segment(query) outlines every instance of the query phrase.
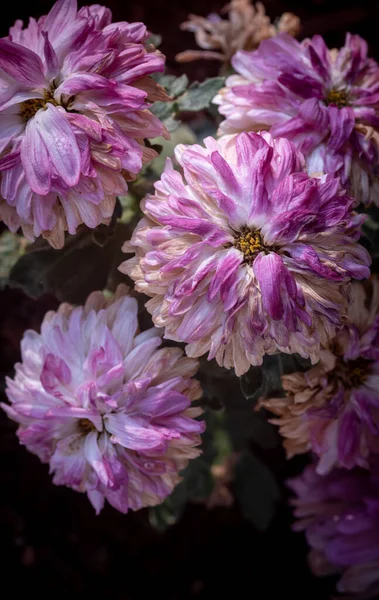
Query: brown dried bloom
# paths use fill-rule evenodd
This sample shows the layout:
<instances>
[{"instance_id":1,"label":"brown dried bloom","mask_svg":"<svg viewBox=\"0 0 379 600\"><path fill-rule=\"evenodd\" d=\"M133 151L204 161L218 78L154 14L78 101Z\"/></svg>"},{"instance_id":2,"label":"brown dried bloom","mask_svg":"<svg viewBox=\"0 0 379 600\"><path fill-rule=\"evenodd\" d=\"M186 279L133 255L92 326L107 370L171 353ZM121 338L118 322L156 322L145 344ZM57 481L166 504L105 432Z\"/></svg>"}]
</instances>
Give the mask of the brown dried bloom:
<instances>
[{"instance_id":1,"label":"brown dried bloom","mask_svg":"<svg viewBox=\"0 0 379 600\"><path fill-rule=\"evenodd\" d=\"M189 50L179 53L176 57L177 62L189 62L199 59L215 59L227 64L235 53L239 50L255 50L263 39L269 38L280 32L285 32L296 37L300 30L300 19L292 13L284 13L275 25L271 23L270 18L266 15L264 5L258 1L255 5L249 0L233 0L221 9L222 14L228 13L228 18L224 19L216 13L212 13L205 18L197 15L189 15L189 20L180 25L182 30L194 32L197 44L205 50Z\"/></svg>"},{"instance_id":2,"label":"brown dried bloom","mask_svg":"<svg viewBox=\"0 0 379 600\"><path fill-rule=\"evenodd\" d=\"M277 398L261 399L256 409L264 407L279 418L269 420L274 424L279 426L279 430L284 439L283 443L288 459L298 454L304 453L311 449L311 444L309 432L309 419L305 417L308 410L322 408L332 399L336 391L334 384L328 380L328 373L334 370L336 362L336 356L331 352L326 350L321 353L320 362L305 373L297 372L282 376L282 384L287 396Z\"/></svg>"},{"instance_id":3,"label":"brown dried bloom","mask_svg":"<svg viewBox=\"0 0 379 600\"><path fill-rule=\"evenodd\" d=\"M279 426L288 458L311 449L319 458L317 472L323 475L335 466L347 468L359 467L368 468L370 454L379 454L379 279L376 275L364 284L355 282L352 288L352 295L347 324L339 331L328 349L323 350L318 364L305 372L297 372L282 376L282 382L286 397L262 399L258 407L264 407L276 416L271 422Z\"/></svg>"}]
</instances>

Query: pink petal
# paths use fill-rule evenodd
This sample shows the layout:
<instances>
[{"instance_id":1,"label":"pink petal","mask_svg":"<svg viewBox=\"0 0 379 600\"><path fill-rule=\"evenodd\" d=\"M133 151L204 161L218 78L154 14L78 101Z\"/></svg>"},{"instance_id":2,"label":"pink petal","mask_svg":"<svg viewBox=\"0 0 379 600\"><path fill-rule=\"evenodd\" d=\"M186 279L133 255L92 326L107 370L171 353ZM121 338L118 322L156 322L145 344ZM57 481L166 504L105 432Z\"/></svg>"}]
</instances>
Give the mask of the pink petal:
<instances>
[{"instance_id":1,"label":"pink petal","mask_svg":"<svg viewBox=\"0 0 379 600\"><path fill-rule=\"evenodd\" d=\"M118 414L110 414L106 416L106 430L113 434L111 442L118 443L128 449L139 451L144 451L156 449L163 443L163 436L156 429L145 427L138 422L137 418L134 419L126 415Z\"/></svg>"},{"instance_id":2,"label":"pink petal","mask_svg":"<svg viewBox=\"0 0 379 600\"><path fill-rule=\"evenodd\" d=\"M77 0L58 0L54 5L44 20L44 29L49 32L50 39L56 41L61 35L66 36L70 24L75 20L77 13Z\"/></svg>"},{"instance_id":3,"label":"pink petal","mask_svg":"<svg viewBox=\"0 0 379 600\"><path fill-rule=\"evenodd\" d=\"M38 134L47 151L49 161L53 166L58 174L68 186L73 186L77 184L80 178L81 166L81 160L79 148L73 131L66 117L65 112L48 103L45 110L40 110L30 122L35 122L35 130Z\"/></svg>"},{"instance_id":4,"label":"pink petal","mask_svg":"<svg viewBox=\"0 0 379 600\"><path fill-rule=\"evenodd\" d=\"M51 185L51 167L48 154L45 146L40 136L37 126L38 112L36 116L28 121L21 147L21 160L25 171L25 175L28 182L33 191L44 196L49 193Z\"/></svg>"},{"instance_id":5,"label":"pink petal","mask_svg":"<svg viewBox=\"0 0 379 600\"><path fill-rule=\"evenodd\" d=\"M32 87L42 87L46 85L46 80L44 75L42 62L38 56L29 49L5 39L0 39L0 68L20 83Z\"/></svg>"}]
</instances>

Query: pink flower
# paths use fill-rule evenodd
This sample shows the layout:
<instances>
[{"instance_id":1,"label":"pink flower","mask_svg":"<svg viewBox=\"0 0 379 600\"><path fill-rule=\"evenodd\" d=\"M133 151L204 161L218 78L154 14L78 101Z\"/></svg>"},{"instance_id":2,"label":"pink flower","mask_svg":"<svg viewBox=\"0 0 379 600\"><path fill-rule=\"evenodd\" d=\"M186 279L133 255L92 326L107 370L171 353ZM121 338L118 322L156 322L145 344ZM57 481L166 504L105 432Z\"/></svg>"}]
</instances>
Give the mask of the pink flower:
<instances>
[{"instance_id":1,"label":"pink flower","mask_svg":"<svg viewBox=\"0 0 379 600\"><path fill-rule=\"evenodd\" d=\"M11 29L9 37L0 40L0 159L1 184L0 217L13 232L21 226L26 237L31 240L42 235L55 247L63 247L65 230L73 234L82 222L91 228L110 221L117 195L126 193L126 180L135 177L145 162L156 153L144 146L143 139L166 133L163 125L148 109L150 100L165 99L165 95L149 75L164 69L164 58L160 53L147 49L144 44L148 36L144 24L123 22L111 24L111 11L98 5L77 9L76 0L58 0L49 13L38 20L31 18L27 28L18 20Z\"/></svg>"},{"instance_id":2,"label":"pink flower","mask_svg":"<svg viewBox=\"0 0 379 600\"><path fill-rule=\"evenodd\" d=\"M352 213L352 200L341 190L338 179L328 176L321 179L309 177L303 169L303 157L287 139L272 140L270 134L245 133L238 136L224 137L218 142L211 138L205 140L205 147L178 145L175 155L184 172L184 178L168 161L154 196L149 195L141 205L145 215L124 247L124 252L135 252L136 256L126 261L120 268L134 279L137 290L153 297L146 305L156 325L165 328L165 338L187 342L188 356L200 356L206 353L227 368L234 367L238 376L248 370L250 364L261 364L263 355L281 351L318 359L320 348L335 333L346 313L347 285L351 277L362 278L369 276L369 255L357 242L363 217Z\"/></svg>"},{"instance_id":3,"label":"pink flower","mask_svg":"<svg viewBox=\"0 0 379 600\"><path fill-rule=\"evenodd\" d=\"M371 285L366 288L357 282L353 286L352 302L348 312L348 324L341 330L330 344L330 348L321 352L320 362L313 368L305 372L296 372L282 377L283 386L287 394L285 398L273 398L262 400L260 404L278 416L271 421L280 426L280 431L285 438L285 446L289 457L312 449L319 458L317 470L320 474L327 473L334 465L350 469L356 466L368 468L370 455L379 453L379 279L373 278Z\"/></svg>"},{"instance_id":4,"label":"pink flower","mask_svg":"<svg viewBox=\"0 0 379 600\"><path fill-rule=\"evenodd\" d=\"M227 118L220 125L220 134L268 129L274 137L284 136L293 141L306 157L308 170L311 174L320 172L337 173L353 198L364 203L373 202L379 205L378 163L379 159L379 65L372 59L367 58L367 43L357 35L347 34L345 46L338 50L328 50L322 38L318 36L299 42L286 34L280 34L274 38L262 42L258 50L252 52L244 51L237 52L232 61L233 67L238 72L227 79L225 88L215 97L214 102L220 105L219 112Z\"/></svg>"},{"instance_id":5,"label":"pink flower","mask_svg":"<svg viewBox=\"0 0 379 600\"><path fill-rule=\"evenodd\" d=\"M343 469L335 469L329 474L325 476L318 475L313 466L307 467L302 475L288 483L297 496L292 502L295 507L294 513L298 520L293 528L298 531L305 530L308 543L311 547L309 558L310 565L314 573L319 576L335 573L342 575L337 586L338 592L355 594L364 593L360 598L378 598L379 586L379 465L376 460L369 471L358 469L347 471Z\"/></svg>"},{"instance_id":6,"label":"pink flower","mask_svg":"<svg viewBox=\"0 0 379 600\"><path fill-rule=\"evenodd\" d=\"M198 381L192 378L197 369L197 361L182 356L180 348L158 348L161 342L160 332L154 328L137 334L137 301L127 295L127 288L120 286L112 300L108 300L98 291L90 295L84 307L62 304L58 311L47 313L40 332L26 331L22 343L22 363L16 365L16 378L7 380L7 394L11 405L1 405L9 417L19 423L18 435L21 442L44 462L49 463L55 485L67 485L80 492L86 492L97 513L102 509L105 499L121 513L160 503L181 479L179 473L191 459L199 455L200 434L205 424L194 419L202 413L201 408L191 407L191 401L200 397L201 391Z\"/></svg>"}]
</instances>

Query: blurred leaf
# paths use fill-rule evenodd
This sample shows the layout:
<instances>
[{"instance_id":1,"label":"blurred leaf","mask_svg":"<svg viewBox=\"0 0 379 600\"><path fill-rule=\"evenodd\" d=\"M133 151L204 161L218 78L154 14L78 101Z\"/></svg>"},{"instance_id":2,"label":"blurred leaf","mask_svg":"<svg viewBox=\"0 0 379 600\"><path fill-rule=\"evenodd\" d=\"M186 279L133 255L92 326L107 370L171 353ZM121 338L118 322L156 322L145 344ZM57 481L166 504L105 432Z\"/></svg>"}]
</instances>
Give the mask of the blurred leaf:
<instances>
[{"instance_id":1,"label":"blurred leaf","mask_svg":"<svg viewBox=\"0 0 379 600\"><path fill-rule=\"evenodd\" d=\"M164 122L167 118L172 118L172 114L177 112L177 105L175 101L169 102L165 102L157 101L152 105L150 109L152 113L162 121Z\"/></svg>"},{"instance_id":2,"label":"blurred leaf","mask_svg":"<svg viewBox=\"0 0 379 600\"><path fill-rule=\"evenodd\" d=\"M22 255L24 253L28 243L26 239L22 236L12 233L5 229L0 235L0 279L6 279L8 276L13 266Z\"/></svg>"},{"instance_id":3,"label":"blurred leaf","mask_svg":"<svg viewBox=\"0 0 379 600\"><path fill-rule=\"evenodd\" d=\"M279 438L276 428L267 422L263 414L254 410L257 400L262 394L262 390L259 385L263 371L262 367L255 367L245 382L248 393L244 394L241 389L241 378L236 377L233 370L227 370L217 365L214 360L209 361L203 358L200 361L200 368L198 374L204 393L202 404L213 409L224 409L223 416L223 423L229 435L233 450L239 452L249 448L252 441L264 449L276 447L279 443Z\"/></svg>"},{"instance_id":4,"label":"blurred leaf","mask_svg":"<svg viewBox=\"0 0 379 600\"><path fill-rule=\"evenodd\" d=\"M156 81L166 89L167 93L174 99L170 102L155 102L150 109L165 125L169 132L175 131L179 122L176 118L177 114L183 111L189 111L194 112L206 109L212 109L211 104L212 100L224 83L225 77L217 77L208 79L201 83L193 82L187 89L188 79L185 74L180 77L176 77L172 75L160 75L155 77Z\"/></svg>"},{"instance_id":5,"label":"blurred leaf","mask_svg":"<svg viewBox=\"0 0 379 600\"><path fill-rule=\"evenodd\" d=\"M151 44L156 48L157 48L161 45L162 41L162 36L158 34L150 34L149 38L146 40L145 44L146 46Z\"/></svg>"},{"instance_id":6,"label":"blurred leaf","mask_svg":"<svg viewBox=\"0 0 379 600\"><path fill-rule=\"evenodd\" d=\"M130 225L119 222L115 217L109 226L101 225L93 230L84 226L80 227L76 235L67 235L65 245L61 250L55 250L46 241L41 238L34 243L27 247L26 253L16 262L11 271L9 278L11 284L22 288L30 297L37 298L45 293L53 293L59 301L65 301L73 303L83 303L92 291L106 288L113 289L118 282L117 268L124 258L121 248L124 241L130 237L131 229Z\"/></svg>"},{"instance_id":7,"label":"blurred leaf","mask_svg":"<svg viewBox=\"0 0 379 600\"><path fill-rule=\"evenodd\" d=\"M169 102L155 102L150 109L153 114L159 118L164 124L170 133L176 130L180 123L175 117L179 109L176 98L180 95L184 93L188 85L188 77L184 74L179 77L173 75L161 74L155 75L155 79L166 91L173 101Z\"/></svg>"},{"instance_id":8,"label":"blurred leaf","mask_svg":"<svg viewBox=\"0 0 379 600\"><path fill-rule=\"evenodd\" d=\"M210 78L201 83L193 82L188 89L178 100L178 106L180 111L197 111L205 109L209 107L212 100L224 84L226 78L222 77L213 77L215 78Z\"/></svg>"},{"instance_id":9,"label":"blurred leaf","mask_svg":"<svg viewBox=\"0 0 379 600\"><path fill-rule=\"evenodd\" d=\"M154 79L163 87L164 87L168 95L173 99L184 93L187 87L189 82L188 77L184 74L178 77L173 75L163 74L155 74Z\"/></svg>"},{"instance_id":10,"label":"blurred leaf","mask_svg":"<svg viewBox=\"0 0 379 600\"><path fill-rule=\"evenodd\" d=\"M276 427L268 422L263 412L257 412L250 408L232 408L227 411L225 421L233 446L234 451L243 451L250 447L252 442L256 444L265 450L277 447L280 443L280 438Z\"/></svg>"},{"instance_id":11,"label":"blurred leaf","mask_svg":"<svg viewBox=\"0 0 379 600\"><path fill-rule=\"evenodd\" d=\"M129 193L125 196L118 196L122 209L121 222L127 224L131 222L138 212L139 209L137 199L131 194Z\"/></svg>"},{"instance_id":12,"label":"blurred leaf","mask_svg":"<svg viewBox=\"0 0 379 600\"><path fill-rule=\"evenodd\" d=\"M262 389L264 382L264 372L263 367L259 366L252 366L240 379L240 385L241 391L245 398L248 399L255 403L262 394Z\"/></svg>"},{"instance_id":13,"label":"blurred leaf","mask_svg":"<svg viewBox=\"0 0 379 600\"><path fill-rule=\"evenodd\" d=\"M259 531L265 531L268 527L275 513L276 504L280 498L280 490L277 482L272 473L267 466L250 453L244 453L235 467L235 479L233 487L241 511L244 517L251 521Z\"/></svg>"},{"instance_id":14,"label":"blurred leaf","mask_svg":"<svg viewBox=\"0 0 379 600\"><path fill-rule=\"evenodd\" d=\"M181 143L186 144L191 144L196 143L196 139L192 131L188 126L181 124L177 120L177 128L172 134L170 140L166 140L162 138L155 138L152 142L159 142L162 146L162 150L159 156L155 157L149 165L149 171L153 171L153 178L154 182L163 172L167 156L168 157L172 157L176 146Z\"/></svg>"},{"instance_id":15,"label":"blurred leaf","mask_svg":"<svg viewBox=\"0 0 379 600\"><path fill-rule=\"evenodd\" d=\"M188 77L184 74L178 77L173 75L163 74L157 74L154 79L163 87L164 87L168 95L173 99L184 93L187 88L189 82Z\"/></svg>"}]
</instances>

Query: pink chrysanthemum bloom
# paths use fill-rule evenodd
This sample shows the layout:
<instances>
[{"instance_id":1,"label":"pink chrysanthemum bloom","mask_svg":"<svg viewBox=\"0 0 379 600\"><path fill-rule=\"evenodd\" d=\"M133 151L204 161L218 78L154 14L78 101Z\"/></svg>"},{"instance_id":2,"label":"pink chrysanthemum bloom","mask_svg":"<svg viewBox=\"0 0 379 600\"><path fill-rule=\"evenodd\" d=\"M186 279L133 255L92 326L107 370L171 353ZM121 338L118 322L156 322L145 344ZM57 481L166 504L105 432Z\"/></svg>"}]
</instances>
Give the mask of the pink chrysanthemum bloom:
<instances>
[{"instance_id":1,"label":"pink chrysanthemum bloom","mask_svg":"<svg viewBox=\"0 0 379 600\"><path fill-rule=\"evenodd\" d=\"M326 476L319 476L312 465L307 467L301 476L288 483L297 496L292 502L295 507L294 515L299 519L293 528L298 531L305 530L308 543L311 547L309 558L310 565L314 573L319 576L335 573L342 574L337 586L338 592L352 594L365 593L359 598L379 598L379 464L375 462L370 471L356 469L349 471L342 469L335 469Z\"/></svg>"},{"instance_id":2,"label":"pink chrysanthemum bloom","mask_svg":"<svg viewBox=\"0 0 379 600\"><path fill-rule=\"evenodd\" d=\"M205 140L205 147L178 145L175 155L184 172L184 178L168 161L160 181L155 184L156 192L141 203L145 215L124 247L125 252L135 252L136 256L122 264L121 270L133 278L137 290L153 297L146 305L156 325L165 327L165 338L187 342L188 356L199 356L209 352L209 358L215 357L220 365L235 368L237 375L243 374L251 364L261 364L263 355L281 350L317 360L321 343L325 344L339 326L346 312L347 283L351 277L360 278L369 276L369 255L357 242L363 217L352 213L352 200L341 190L338 179L328 176L321 179L309 177L303 169L303 158L294 145L286 139L273 140L269 134L246 133L236 136L226 136L217 142L212 137Z\"/></svg>"},{"instance_id":3,"label":"pink chrysanthemum bloom","mask_svg":"<svg viewBox=\"0 0 379 600\"><path fill-rule=\"evenodd\" d=\"M37 20L31 19L26 29L20 20L10 29L9 37L0 40L0 159L1 184L0 217L13 232L21 226L26 237L31 240L42 234L55 247L63 247L65 229L74 234L81 222L92 228L109 221L113 211L116 195L126 193L126 180L132 178L141 170L142 164L154 156L155 152L144 146L144 139L166 134L163 125L148 109L150 100L165 99L165 93L148 75L164 69L164 56L144 45L148 35L142 23L111 23L111 11L97 4L77 10L76 0L59 0L47 15Z\"/></svg>"},{"instance_id":4,"label":"pink chrysanthemum bloom","mask_svg":"<svg viewBox=\"0 0 379 600\"><path fill-rule=\"evenodd\" d=\"M225 88L215 97L214 102L220 105L219 112L227 118L220 125L220 133L225 134L268 129L274 137L282 136L292 140L305 155L309 173L326 172L338 174L352 197L365 203L372 201L379 205L379 65L372 59L367 58L367 43L358 36L347 34L345 46L339 50L329 50L320 35L300 42L286 34L280 34L273 39L264 40L256 52L238 51L232 60L233 67L238 72L227 79Z\"/></svg>"},{"instance_id":5,"label":"pink chrysanthemum bloom","mask_svg":"<svg viewBox=\"0 0 379 600\"><path fill-rule=\"evenodd\" d=\"M336 465L350 469L355 466L368 467L370 454L379 454L379 280L375 277L370 286L365 287L357 282L353 286L352 303L348 312L348 323L337 335L328 349L321 352L320 362L313 368L303 373L298 372L282 376L283 386L287 395L283 398L272 398L261 401L260 405L271 411L279 417L271 421L280 426L280 432L285 438L285 447L289 458L296 454L313 450L319 458L317 470L322 475Z\"/></svg>"},{"instance_id":6,"label":"pink chrysanthemum bloom","mask_svg":"<svg viewBox=\"0 0 379 600\"><path fill-rule=\"evenodd\" d=\"M68 486L79 492L86 492L97 513L102 509L105 499L121 513L160 503L181 479L179 473L191 459L199 455L200 434L204 429L204 423L194 419L203 412L200 408L190 406L201 394L199 382L192 378L198 367L196 360L185 357L179 348L158 348L161 342L160 332L154 328L138 334L137 301L127 295L127 288L121 285L111 301L98 291L90 295L84 307L62 304L58 311L46 313L40 334L27 330L22 341L22 363L16 365L16 378L7 380L7 393L10 405L1 405L9 417L19 423L18 435L20 442L44 462L49 463L55 484Z\"/></svg>"}]
</instances>

